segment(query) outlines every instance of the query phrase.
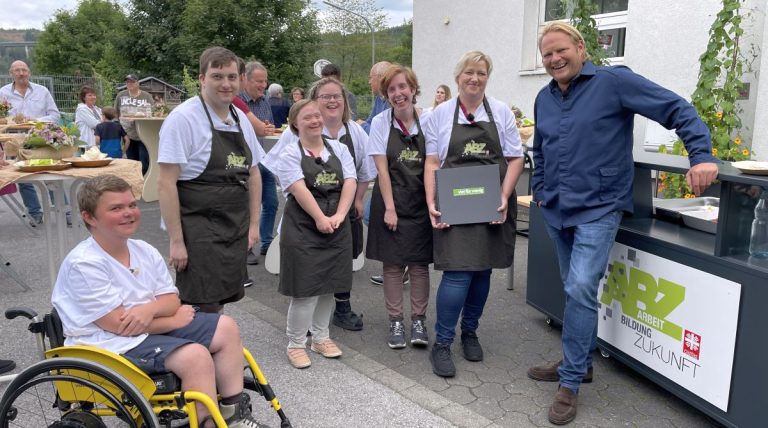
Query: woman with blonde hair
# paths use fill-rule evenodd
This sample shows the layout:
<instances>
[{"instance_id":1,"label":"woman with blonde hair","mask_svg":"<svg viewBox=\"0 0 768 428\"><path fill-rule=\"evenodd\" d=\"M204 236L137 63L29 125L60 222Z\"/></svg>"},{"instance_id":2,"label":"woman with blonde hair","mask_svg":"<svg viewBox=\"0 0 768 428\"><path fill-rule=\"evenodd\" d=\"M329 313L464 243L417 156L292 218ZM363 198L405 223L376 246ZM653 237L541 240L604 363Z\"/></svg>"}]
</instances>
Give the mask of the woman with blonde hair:
<instances>
[{"instance_id":1,"label":"woman with blonde hair","mask_svg":"<svg viewBox=\"0 0 768 428\"><path fill-rule=\"evenodd\" d=\"M422 114L433 111L438 105L452 98L451 92L449 86L442 84L437 87L435 96L433 101L432 106L424 109L423 110Z\"/></svg>"},{"instance_id":2,"label":"woman with blonde hair","mask_svg":"<svg viewBox=\"0 0 768 428\"><path fill-rule=\"evenodd\" d=\"M434 268L443 272L436 299L436 338L430 357L434 374L445 377L455 376L455 368L451 355L451 345L454 339L456 325L461 317L461 337L463 356L467 361L483 361L483 352L476 333L489 292L492 269L510 267L514 253L516 208L514 188L523 169L522 146L515 123L514 115L508 106L493 98L486 96L485 91L492 68L491 58L480 51L471 51L462 56L455 68L454 74L458 89L458 97L438 105L425 122L426 158L424 178L427 202L434 233ZM436 208L436 190L435 173L437 169L466 167L498 164L501 195L498 208L499 218L489 223L450 225L440 222L441 214Z\"/></svg>"}]
</instances>

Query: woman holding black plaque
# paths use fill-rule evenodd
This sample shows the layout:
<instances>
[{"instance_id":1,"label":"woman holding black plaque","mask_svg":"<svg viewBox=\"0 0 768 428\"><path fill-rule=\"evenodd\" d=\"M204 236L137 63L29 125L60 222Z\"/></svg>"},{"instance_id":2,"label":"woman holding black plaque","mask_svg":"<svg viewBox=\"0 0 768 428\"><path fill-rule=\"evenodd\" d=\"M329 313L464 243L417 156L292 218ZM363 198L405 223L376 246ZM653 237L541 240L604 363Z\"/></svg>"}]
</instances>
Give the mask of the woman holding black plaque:
<instances>
[{"instance_id":1,"label":"woman holding black plaque","mask_svg":"<svg viewBox=\"0 0 768 428\"><path fill-rule=\"evenodd\" d=\"M463 55L453 72L458 88L458 96L437 106L425 121L426 157L424 181L431 222L434 229L434 268L443 272L436 299L436 340L430 355L433 371L438 376L449 377L456 375L451 353L451 345L455 336L455 328L461 314L461 337L463 356L467 361L482 361L483 353L476 332L489 293L492 268L507 268L512 264L514 255L516 207L514 188L523 169L522 147L512 111L503 103L484 94L492 66L491 58L479 51L472 51ZM436 209L436 192L435 171L442 168L455 168L493 164L499 165L501 193L499 208L499 220L490 223L451 225L440 222L441 213Z\"/></svg>"},{"instance_id":2,"label":"woman holding black plaque","mask_svg":"<svg viewBox=\"0 0 768 428\"><path fill-rule=\"evenodd\" d=\"M428 346L428 336L425 324L430 287L428 266L432 261L432 231L425 197L423 177L425 153L424 136L415 107L416 97L419 93L419 86L414 72L409 68L395 64L386 69L380 83L381 96L388 100L391 107L373 118L369 138L369 153L373 158L378 172L378 176L371 198L371 209L366 257L383 262L383 282L385 305L390 322L390 330L387 342L390 348L397 349L406 347L403 305L404 271L407 266L410 279L411 320L410 341L412 346Z\"/></svg>"}]
</instances>

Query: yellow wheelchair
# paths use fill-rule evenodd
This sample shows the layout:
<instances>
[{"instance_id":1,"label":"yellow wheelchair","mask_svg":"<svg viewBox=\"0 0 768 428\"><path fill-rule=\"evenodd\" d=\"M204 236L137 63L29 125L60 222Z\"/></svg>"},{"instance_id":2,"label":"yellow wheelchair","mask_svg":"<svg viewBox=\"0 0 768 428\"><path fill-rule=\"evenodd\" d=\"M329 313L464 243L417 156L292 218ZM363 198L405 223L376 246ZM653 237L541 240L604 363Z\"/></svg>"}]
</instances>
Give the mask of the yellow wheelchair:
<instances>
[{"instance_id":1,"label":"yellow wheelchair","mask_svg":"<svg viewBox=\"0 0 768 428\"><path fill-rule=\"evenodd\" d=\"M111 427L158 428L184 427L195 428L199 426L195 405L198 401L208 409L217 427L228 427L217 404L205 394L194 391L180 391L180 379L170 372L149 376L122 356L91 346L63 346L64 339L61 323L55 311L40 319L35 311L24 307L7 309L5 318L12 319L22 316L31 320L28 329L36 335L37 344L45 359L20 372L8 386L0 401L0 428L16 427L53 428L102 428ZM244 348L244 385L246 390L254 391L263 397L280 417L280 428L292 427L273 391L250 352Z\"/></svg>"}]
</instances>

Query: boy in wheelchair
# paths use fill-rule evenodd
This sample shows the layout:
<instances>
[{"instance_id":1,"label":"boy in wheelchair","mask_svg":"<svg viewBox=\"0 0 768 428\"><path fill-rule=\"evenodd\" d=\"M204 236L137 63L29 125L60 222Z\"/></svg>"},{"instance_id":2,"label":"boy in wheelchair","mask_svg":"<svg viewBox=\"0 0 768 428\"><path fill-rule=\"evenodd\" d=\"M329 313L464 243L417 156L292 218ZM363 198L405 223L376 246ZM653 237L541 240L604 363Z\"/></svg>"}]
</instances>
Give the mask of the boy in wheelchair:
<instances>
[{"instance_id":1,"label":"boy in wheelchair","mask_svg":"<svg viewBox=\"0 0 768 428\"><path fill-rule=\"evenodd\" d=\"M155 248L144 241L129 239L138 230L141 213L128 183L112 174L89 179L78 192L78 202L82 217L91 236L73 249L62 263L52 295L52 302L62 320L66 345L93 345L121 355L149 374L171 370L182 380L182 390L195 390L205 393L216 402L217 392L221 396L220 409L229 427L258 427L251 415L248 395L243 392L243 356L238 324L228 316L194 311L193 307L180 304L178 293L162 256ZM197 409L201 427L215 426L207 409L198 402Z\"/></svg>"}]
</instances>

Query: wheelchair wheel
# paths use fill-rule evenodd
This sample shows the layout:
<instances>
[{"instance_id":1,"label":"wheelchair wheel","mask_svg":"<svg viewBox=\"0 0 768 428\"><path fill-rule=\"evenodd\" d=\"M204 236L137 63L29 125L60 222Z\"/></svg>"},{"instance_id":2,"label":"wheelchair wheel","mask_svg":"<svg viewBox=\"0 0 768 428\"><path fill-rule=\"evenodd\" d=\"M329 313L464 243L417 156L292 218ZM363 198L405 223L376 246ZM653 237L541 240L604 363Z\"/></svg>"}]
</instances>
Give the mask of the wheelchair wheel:
<instances>
[{"instance_id":1,"label":"wheelchair wheel","mask_svg":"<svg viewBox=\"0 0 768 428\"><path fill-rule=\"evenodd\" d=\"M136 428L154 428L160 426L150 404L136 388L118 373L110 369L85 360L73 358L53 358L36 363L19 374L8 386L0 402L0 427L71 428L131 427Z\"/></svg>"}]
</instances>

